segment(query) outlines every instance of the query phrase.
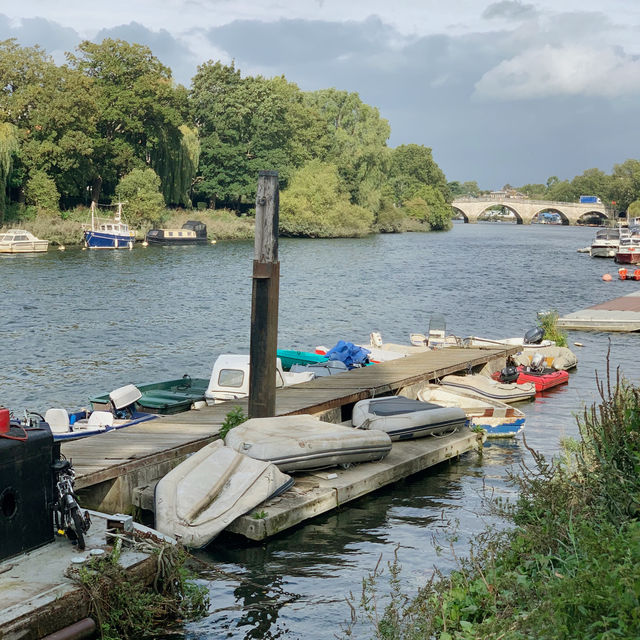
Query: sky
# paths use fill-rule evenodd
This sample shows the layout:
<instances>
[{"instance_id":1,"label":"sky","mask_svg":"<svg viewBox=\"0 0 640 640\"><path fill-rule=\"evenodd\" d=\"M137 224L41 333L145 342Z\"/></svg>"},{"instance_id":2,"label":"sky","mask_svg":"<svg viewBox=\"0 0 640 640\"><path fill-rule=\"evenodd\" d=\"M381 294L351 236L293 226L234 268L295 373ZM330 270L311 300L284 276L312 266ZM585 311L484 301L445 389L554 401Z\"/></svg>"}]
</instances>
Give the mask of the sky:
<instances>
[{"instance_id":1,"label":"sky","mask_svg":"<svg viewBox=\"0 0 640 640\"><path fill-rule=\"evenodd\" d=\"M551 176L569 180L593 167L610 174L614 165L630 158L640 159L640 3L636 0L406 0L104 0L23 0L0 4L0 40L15 38L23 46L41 45L60 65L83 39L99 42L108 37L146 45L171 70L176 81L188 87L199 65L209 60L235 63L243 75L284 76L305 91L331 87L358 93L364 102L376 107L391 126L390 147L414 143L432 148L434 158L449 180L476 181L483 190L545 182Z\"/></svg>"}]
</instances>

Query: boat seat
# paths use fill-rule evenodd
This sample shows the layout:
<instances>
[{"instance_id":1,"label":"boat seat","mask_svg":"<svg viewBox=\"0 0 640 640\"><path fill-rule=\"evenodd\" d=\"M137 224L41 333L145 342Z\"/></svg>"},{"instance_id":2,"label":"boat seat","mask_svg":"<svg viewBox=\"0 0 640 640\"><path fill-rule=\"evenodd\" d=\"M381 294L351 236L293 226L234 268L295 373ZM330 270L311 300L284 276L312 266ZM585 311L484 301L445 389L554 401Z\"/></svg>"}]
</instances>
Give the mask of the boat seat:
<instances>
[{"instance_id":1,"label":"boat seat","mask_svg":"<svg viewBox=\"0 0 640 640\"><path fill-rule=\"evenodd\" d=\"M69 415L66 409L62 408L51 408L46 411L44 418L45 422L49 423L50 428L53 433L66 433L70 431L70 422Z\"/></svg>"},{"instance_id":2,"label":"boat seat","mask_svg":"<svg viewBox=\"0 0 640 640\"><path fill-rule=\"evenodd\" d=\"M93 411L89 417L87 424L87 426L92 427L108 427L113 426L114 422L114 416L111 412L105 411Z\"/></svg>"}]
</instances>

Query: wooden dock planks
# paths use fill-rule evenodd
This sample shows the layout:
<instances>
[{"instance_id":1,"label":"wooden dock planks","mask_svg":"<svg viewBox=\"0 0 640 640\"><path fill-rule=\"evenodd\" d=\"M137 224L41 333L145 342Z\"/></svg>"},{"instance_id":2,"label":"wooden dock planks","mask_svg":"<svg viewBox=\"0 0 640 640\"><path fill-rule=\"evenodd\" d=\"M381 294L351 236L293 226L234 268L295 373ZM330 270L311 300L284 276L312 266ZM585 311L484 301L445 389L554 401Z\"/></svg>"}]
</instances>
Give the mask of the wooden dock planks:
<instances>
[{"instance_id":1,"label":"wooden dock planks","mask_svg":"<svg viewBox=\"0 0 640 640\"><path fill-rule=\"evenodd\" d=\"M80 490L132 475L131 481L122 482L116 492L126 491L131 494L118 497L119 510L132 506L134 476L143 474L145 478L159 477L186 457L215 439L228 412L237 405L247 412L247 399L241 399L193 411L158 418L141 424L62 444L62 453L72 461L77 474L76 487ZM429 351L355 370L341 375L315 379L307 383L278 390L276 396L276 415L286 415L322 412L348 405L369 397L392 394L402 387L421 382L435 380L445 375L480 366L516 352L516 347L503 348L451 348ZM109 511L109 504L89 504L94 507Z\"/></svg>"}]
</instances>

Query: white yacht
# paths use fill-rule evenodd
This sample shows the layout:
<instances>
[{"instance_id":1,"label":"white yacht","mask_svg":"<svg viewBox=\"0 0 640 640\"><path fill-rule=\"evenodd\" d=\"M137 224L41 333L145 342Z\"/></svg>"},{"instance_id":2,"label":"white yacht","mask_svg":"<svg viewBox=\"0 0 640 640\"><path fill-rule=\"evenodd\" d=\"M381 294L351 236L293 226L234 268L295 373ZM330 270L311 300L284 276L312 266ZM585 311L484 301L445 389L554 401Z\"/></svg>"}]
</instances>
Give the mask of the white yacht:
<instances>
[{"instance_id":1,"label":"white yacht","mask_svg":"<svg viewBox=\"0 0 640 640\"><path fill-rule=\"evenodd\" d=\"M0 253L27 253L46 252L48 248L48 241L39 239L29 232L21 229L10 229L4 232L0 231Z\"/></svg>"}]
</instances>

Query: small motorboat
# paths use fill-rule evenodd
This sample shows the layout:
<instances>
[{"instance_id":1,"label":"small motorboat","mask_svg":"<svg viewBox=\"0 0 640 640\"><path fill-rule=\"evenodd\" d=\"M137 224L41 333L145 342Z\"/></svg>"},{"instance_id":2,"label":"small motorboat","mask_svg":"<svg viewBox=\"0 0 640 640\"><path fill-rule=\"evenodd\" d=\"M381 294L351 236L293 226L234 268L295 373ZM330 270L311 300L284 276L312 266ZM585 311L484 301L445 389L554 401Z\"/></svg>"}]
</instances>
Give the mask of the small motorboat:
<instances>
[{"instance_id":1,"label":"small motorboat","mask_svg":"<svg viewBox=\"0 0 640 640\"><path fill-rule=\"evenodd\" d=\"M567 370L575 368L578 363L577 355L567 347L551 346L544 346L533 349L525 349L514 356L511 356L516 365L529 366L537 354L540 354L546 367L558 370Z\"/></svg>"},{"instance_id":2,"label":"small motorboat","mask_svg":"<svg viewBox=\"0 0 640 640\"><path fill-rule=\"evenodd\" d=\"M3 232L0 231L0 253L35 253L46 252L48 248L48 240L41 240L28 231L21 229L9 229Z\"/></svg>"},{"instance_id":3,"label":"small motorboat","mask_svg":"<svg viewBox=\"0 0 640 640\"><path fill-rule=\"evenodd\" d=\"M205 224L199 221L195 221L191 220L184 223L180 229L164 228L154 228L147 232L145 239L149 245L175 246L196 245L200 245L207 244L207 229Z\"/></svg>"},{"instance_id":4,"label":"small motorboat","mask_svg":"<svg viewBox=\"0 0 640 640\"><path fill-rule=\"evenodd\" d=\"M174 537L187 547L202 548L211 542L217 535L237 518L249 512L266 500L283 492L292 486L293 479L279 470L274 464L252 458L224 445L221 440L217 440L196 452L172 470L157 483L155 490L155 527L162 533Z\"/></svg>"},{"instance_id":5,"label":"small motorboat","mask_svg":"<svg viewBox=\"0 0 640 640\"><path fill-rule=\"evenodd\" d=\"M294 350L277 349L277 357L281 359L282 368L286 371L291 370L291 367L295 365L310 365L327 362L328 358L324 355L310 352Z\"/></svg>"},{"instance_id":6,"label":"small motorboat","mask_svg":"<svg viewBox=\"0 0 640 640\"><path fill-rule=\"evenodd\" d=\"M357 430L346 426L324 422L309 414L251 419L231 429L225 437L225 445L256 459L273 462L282 471L302 471L383 459L391 449L391 440L388 434L378 430Z\"/></svg>"},{"instance_id":7,"label":"small motorboat","mask_svg":"<svg viewBox=\"0 0 640 640\"><path fill-rule=\"evenodd\" d=\"M513 437L525 428L525 416L522 411L497 400L456 391L451 388L447 388L440 385L426 384L417 391L417 398L424 402L431 402L447 407L458 407L463 410L470 422L470 426L483 429L487 433L487 437L496 438Z\"/></svg>"},{"instance_id":8,"label":"small motorboat","mask_svg":"<svg viewBox=\"0 0 640 640\"><path fill-rule=\"evenodd\" d=\"M402 396L390 396L361 400L354 405L352 416L352 426L358 429L372 429L382 431L388 434L391 440L403 440L428 436L447 435L461 429L467 425L467 417L464 411L458 407L445 406L419 400L415 400Z\"/></svg>"},{"instance_id":9,"label":"small motorboat","mask_svg":"<svg viewBox=\"0 0 640 640\"><path fill-rule=\"evenodd\" d=\"M444 386L453 388L456 390L461 390L509 404L534 399L536 392L535 384L530 383L522 384L515 382L503 383L481 374L463 375L449 375L444 377L441 382Z\"/></svg>"},{"instance_id":10,"label":"small motorboat","mask_svg":"<svg viewBox=\"0 0 640 640\"><path fill-rule=\"evenodd\" d=\"M136 403L140 396L139 390L133 385L127 385L109 393L110 410L89 410L83 409L70 412L63 408L51 408L47 410L42 418L50 427L54 441L66 441L79 439L105 432L130 426L154 419L158 415L137 411Z\"/></svg>"},{"instance_id":11,"label":"small motorboat","mask_svg":"<svg viewBox=\"0 0 640 640\"><path fill-rule=\"evenodd\" d=\"M216 360L213 367L211 377L206 388L205 395L208 403L217 403L249 396L250 360L249 354L221 354ZM316 376L310 371L296 372L284 371L280 357L277 357L274 373L276 381L276 388L286 387L312 380Z\"/></svg>"},{"instance_id":12,"label":"small motorboat","mask_svg":"<svg viewBox=\"0 0 640 640\"><path fill-rule=\"evenodd\" d=\"M205 404L205 394L209 381L202 378L192 378L186 374L181 378L168 380L154 383L136 384L135 387L140 391L140 397L136 402L137 409L144 412L165 415L169 415L187 411ZM91 405L94 410L104 410L108 411L112 409L110 394L104 394L90 398Z\"/></svg>"}]
</instances>

